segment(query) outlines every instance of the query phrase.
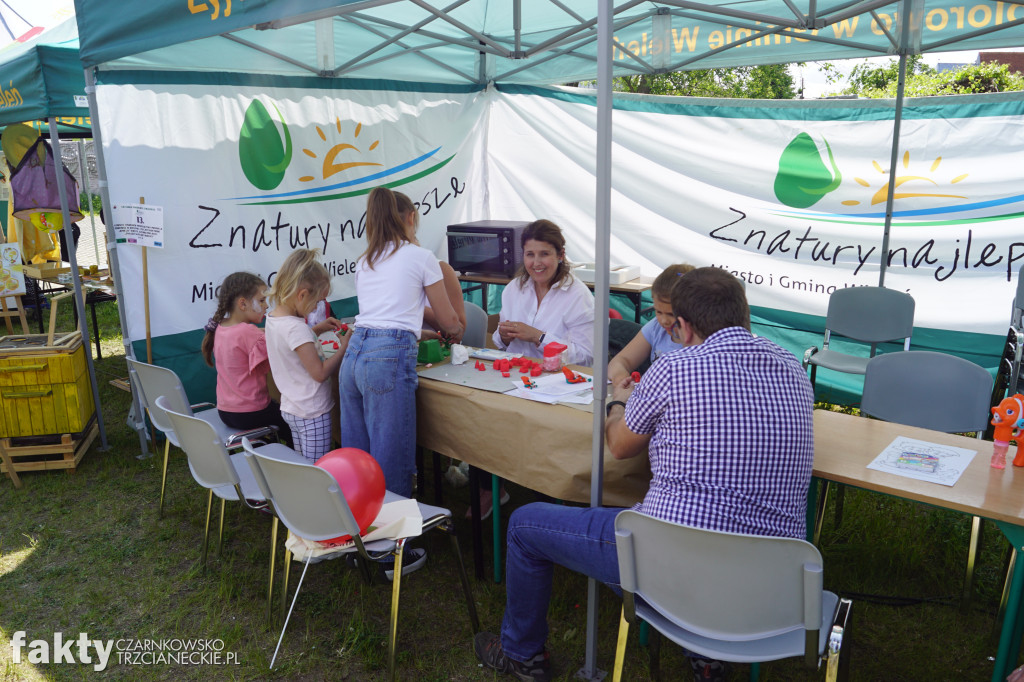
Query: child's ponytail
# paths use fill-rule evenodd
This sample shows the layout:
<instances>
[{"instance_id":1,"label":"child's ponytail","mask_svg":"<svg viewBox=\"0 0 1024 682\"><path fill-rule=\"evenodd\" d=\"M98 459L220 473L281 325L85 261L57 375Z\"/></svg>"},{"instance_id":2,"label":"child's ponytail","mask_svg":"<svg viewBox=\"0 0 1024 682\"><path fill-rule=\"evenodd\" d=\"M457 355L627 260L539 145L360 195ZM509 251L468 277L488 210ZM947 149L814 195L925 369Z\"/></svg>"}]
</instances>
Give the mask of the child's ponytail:
<instances>
[{"instance_id":1,"label":"child's ponytail","mask_svg":"<svg viewBox=\"0 0 1024 682\"><path fill-rule=\"evenodd\" d=\"M202 341L201 350L205 362L210 366L214 367L213 356L214 339L218 325L233 312L235 302L239 297L250 298L257 296L260 290L266 286L265 282L257 275L246 272L236 272L225 278L218 290L217 308L213 316L208 321L204 328L206 332Z\"/></svg>"}]
</instances>

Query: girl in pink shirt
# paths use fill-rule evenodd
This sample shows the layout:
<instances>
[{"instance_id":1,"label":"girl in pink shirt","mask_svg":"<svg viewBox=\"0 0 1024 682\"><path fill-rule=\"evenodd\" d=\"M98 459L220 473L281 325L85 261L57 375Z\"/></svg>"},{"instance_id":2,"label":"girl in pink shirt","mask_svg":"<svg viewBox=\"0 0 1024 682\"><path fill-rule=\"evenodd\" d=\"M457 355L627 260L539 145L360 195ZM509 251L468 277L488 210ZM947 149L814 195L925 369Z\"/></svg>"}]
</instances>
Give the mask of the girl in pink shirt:
<instances>
[{"instance_id":1,"label":"girl in pink shirt","mask_svg":"<svg viewBox=\"0 0 1024 682\"><path fill-rule=\"evenodd\" d=\"M285 442L292 443L290 429L282 417L279 405L270 399L267 383L267 375L270 368L264 331L255 325L263 320L266 310L266 284L259 276L245 272L236 272L225 278L219 290L217 310L206 326L206 333L202 345L202 352L207 364L217 368L217 408L222 421L229 426L241 430L271 425L279 427L279 437Z\"/></svg>"}]
</instances>

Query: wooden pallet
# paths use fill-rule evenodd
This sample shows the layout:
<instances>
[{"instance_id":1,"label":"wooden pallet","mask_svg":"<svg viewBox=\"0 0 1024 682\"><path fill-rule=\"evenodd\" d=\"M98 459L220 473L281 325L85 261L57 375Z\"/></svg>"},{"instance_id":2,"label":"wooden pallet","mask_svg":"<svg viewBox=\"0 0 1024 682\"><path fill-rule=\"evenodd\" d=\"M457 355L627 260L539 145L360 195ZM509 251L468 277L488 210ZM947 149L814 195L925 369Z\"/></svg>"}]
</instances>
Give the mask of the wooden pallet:
<instances>
[{"instance_id":1,"label":"wooden pallet","mask_svg":"<svg viewBox=\"0 0 1024 682\"><path fill-rule=\"evenodd\" d=\"M15 473L30 471L57 470L63 469L73 473L86 452L98 434L98 425L94 416L83 432L76 434L63 434L59 435L0 439L0 448L6 456L0 464L0 475L7 473L6 461L10 460L13 464Z\"/></svg>"}]
</instances>

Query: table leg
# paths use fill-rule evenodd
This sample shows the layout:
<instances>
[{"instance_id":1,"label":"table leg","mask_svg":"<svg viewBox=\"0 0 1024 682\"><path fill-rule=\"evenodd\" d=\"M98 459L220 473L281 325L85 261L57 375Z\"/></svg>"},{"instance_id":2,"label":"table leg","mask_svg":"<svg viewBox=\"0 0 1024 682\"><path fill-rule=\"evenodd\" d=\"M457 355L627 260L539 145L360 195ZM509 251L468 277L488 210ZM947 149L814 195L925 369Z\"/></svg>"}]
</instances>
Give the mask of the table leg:
<instances>
[{"instance_id":1,"label":"table leg","mask_svg":"<svg viewBox=\"0 0 1024 682\"><path fill-rule=\"evenodd\" d=\"M443 473L441 470L441 458L440 453L432 450L432 465L434 473L434 504L437 506L443 506L443 496L442 487Z\"/></svg>"},{"instance_id":2,"label":"table leg","mask_svg":"<svg viewBox=\"0 0 1024 682\"><path fill-rule=\"evenodd\" d=\"M94 301L90 304L91 310L91 315L93 326L93 330L96 348L96 356L98 360L102 358L100 343L100 338L97 319L96 308L96 302Z\"/></svg>"},{"instance_id":3,"label":"table leg","mask_svg":"<svg viewBox=\"0 0 1024 682\"><path fill-rule=\"evenodd\" d=\"M493 543L493 577L496 584L500 583L502 578L501 551L500 533L501 529L501 515L500 492L502 481L497 475L492 474L491 478L492 496L492 521Z\"/></svg>"},{"instance_id":4,"label":"table leg","mask_svg":"<svg viewBox=\"0 0 1024 682\"><path fill-rule=\"evenodd\" d=\"M0 442L0 457L15 488L21 488L22 486L20 479L15 469L15 465L7 452Z\"/></svg>"},{"instance_id":5,"label":"table leg","mask_svg":"<svg viewBox=\"0 0 1024 682\"><path fill-rule=\"evenodd\" d=\"M642 293L637 293L633 294L629 294L629 297L633 303L635 307L635 322L639 324L641 323L642 295Z\"/></svg>"},{"instance_id":6,"label":"table leg","mask_svg":"<svg viewBox=\"0 0 1024 682\"><path fill-rule=\"evenodd\" d=\"M41 301L42 297L40 280L35 280L34 295L34 301L36 321L37 321L39 332L41 334L45 333L44 330L41 306Z\"/></svg>"},{"instance_id":7,"label":"table leg","mask_svg":"<svg viewBox=\"0 0 1024 682\"><path fill-rule=\"evenodd\" d=\"M475 575L478 580L483 580L484 576L482 541L482 528L480 502L479 470L470 465L469 471L471 522L471 530Z\"/></svg>"},{"instance_id":8,"label":"table leg","mask_svg":"<svg viewBox=\"0 0 1024 682\"><path fill-rule=\"evenodd\" d=\"M1002 682L1012 670L1019 650L1019 626L1022 591L1024 587L1024 563L1021 556L1021 544L1013 541L1022 539L1014 536L1022 534L1023 529L1019 527L997 522L999 528L1013 545L1016 556L1014 563L1005 613L991 682Z\"/></svg>"}]
</instances>

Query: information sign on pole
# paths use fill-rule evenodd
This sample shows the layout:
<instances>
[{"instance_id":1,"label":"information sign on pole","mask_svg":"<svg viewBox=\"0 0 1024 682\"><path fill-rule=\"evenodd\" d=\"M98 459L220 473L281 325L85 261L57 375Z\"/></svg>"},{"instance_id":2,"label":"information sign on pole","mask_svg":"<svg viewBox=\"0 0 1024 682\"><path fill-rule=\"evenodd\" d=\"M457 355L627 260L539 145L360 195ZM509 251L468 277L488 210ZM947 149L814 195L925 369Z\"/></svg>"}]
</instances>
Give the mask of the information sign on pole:
<instances>
[{"instance_id":1,"label":"information sign on pole","mask_svg":"<svg viewBox=\"0 0 1024 682\"><path fill-rule=\"evenodd\" d=\"M149 204L114 204L113 209L114 230L116 242L152 247L162 248L164 240L163 207Z\"/></svg>"}]
</instances>

